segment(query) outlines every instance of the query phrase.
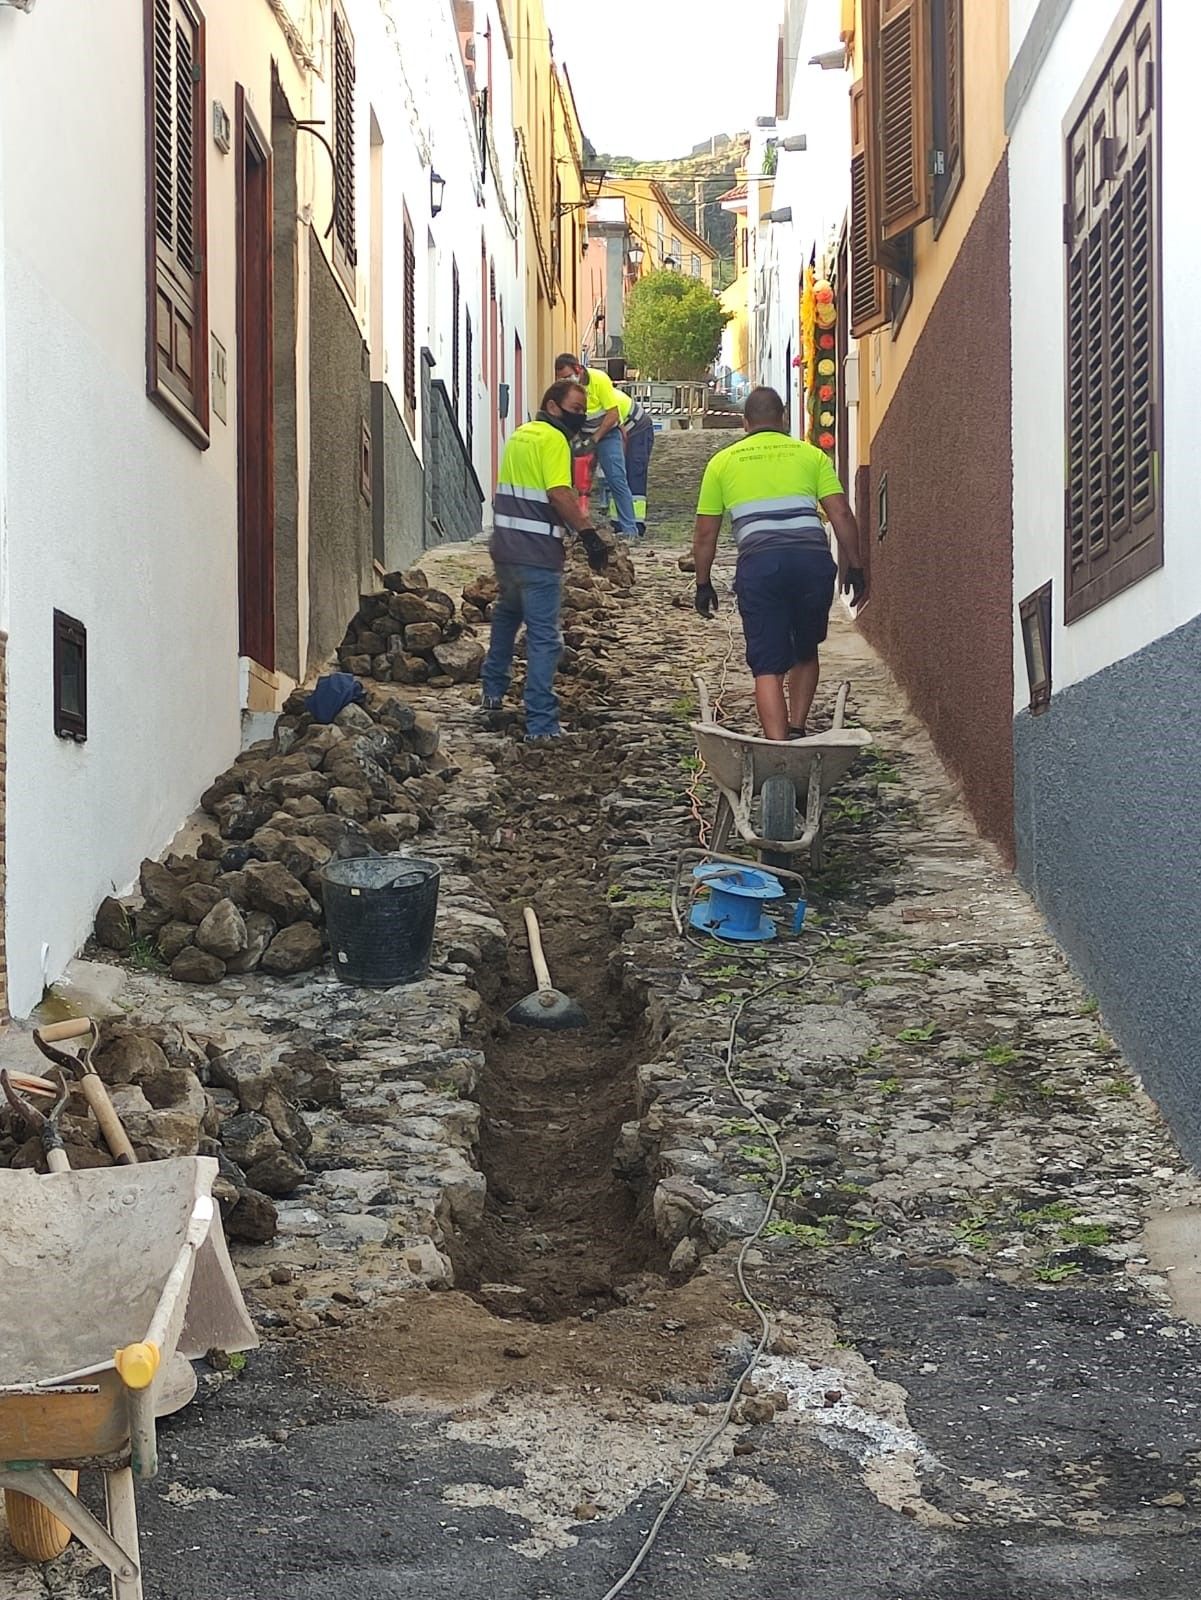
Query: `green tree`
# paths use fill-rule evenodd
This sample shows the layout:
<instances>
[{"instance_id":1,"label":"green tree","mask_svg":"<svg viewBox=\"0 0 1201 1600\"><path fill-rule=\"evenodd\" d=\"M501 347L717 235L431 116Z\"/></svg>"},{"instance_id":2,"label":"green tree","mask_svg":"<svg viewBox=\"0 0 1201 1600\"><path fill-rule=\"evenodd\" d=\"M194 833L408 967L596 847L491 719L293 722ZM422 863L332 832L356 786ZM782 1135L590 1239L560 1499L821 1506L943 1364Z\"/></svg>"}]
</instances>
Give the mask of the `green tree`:
<instances>
[{"instance_id":1,"label":"green tree","mask_svg":"<svg viewBox=\"0 0 1201 1600\"><path fill-rule=\"evenodd\" d=\"M624 318L624 351L626 359L645 377L673 380L702 379L719 352L723 327L730 317L703 282L667 269L649 274L638 281L628 296Z\"/></svg>"}]
</instances>

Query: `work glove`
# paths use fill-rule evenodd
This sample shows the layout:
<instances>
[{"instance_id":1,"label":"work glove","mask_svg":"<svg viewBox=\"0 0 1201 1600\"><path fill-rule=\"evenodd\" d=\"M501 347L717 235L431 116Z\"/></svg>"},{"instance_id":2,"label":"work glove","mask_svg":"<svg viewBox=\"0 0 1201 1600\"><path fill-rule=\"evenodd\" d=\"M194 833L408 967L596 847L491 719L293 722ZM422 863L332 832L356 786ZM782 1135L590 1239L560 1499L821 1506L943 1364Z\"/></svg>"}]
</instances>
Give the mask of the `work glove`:
<instances>
[{"instance_id":1,"label":"work glove","mask_svg":"<svg viewBox=\"0 0 1201 1600\"><path fill-rule=\"evenodd\" d=\"M694 601L695 608L699 615L708 620L716 616L719 609L718 598L715 590L711 583L706 582L697 585Z\"/></svg>"},{"instance_id":2,"label":"work glove","mask_svg":"<svg viewBox=\"0 0 1201 1600\"><path fill-rule=\"evenodd\" d=\"M853 566L847 568L841 580L841 591L845 594L849 594L852 606L857 609L866 599L868 587L866 575L861 567Z\"/></svg>"},{"instance_id":3,"label":"work glove","mask_svg":"<svg viewBox=\"0 0 1201 1600\"><path fill-rule=\"evenodd\" d=\"M602 537L595 528L587 528L580 531L580 539L590 567L595 572L603 572L607 566L609 559L609 549Z\"/></svg>"}]
</instances>

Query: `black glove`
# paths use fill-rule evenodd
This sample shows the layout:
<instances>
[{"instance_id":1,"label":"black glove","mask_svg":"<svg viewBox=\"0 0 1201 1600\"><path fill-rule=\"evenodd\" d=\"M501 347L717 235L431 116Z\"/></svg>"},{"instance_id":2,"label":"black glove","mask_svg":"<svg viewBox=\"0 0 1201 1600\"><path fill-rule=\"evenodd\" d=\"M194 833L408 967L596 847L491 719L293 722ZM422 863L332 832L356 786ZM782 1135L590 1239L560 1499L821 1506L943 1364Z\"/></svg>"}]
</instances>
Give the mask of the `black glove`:
<instances>
[{"instance_id":1,"label":"black glove","mask_svg":"<svg viewBox=\"0 0 1201 1600\"><path fill-rule=\"evenodd\" d=\"M847 568L842 578L840 591L851 596L851 604L858 609L866 593L867 587L867 581L865 572L861 567L853 566Z\"/></svg>"},{"instance_id":2,"label":"black glove","mask_svg":"<svg viewBox=\"0 0 1201 1600\"><path fill-rule=\"evenodd\" d=\"M717 615L719 609L717 593L710 582L697 584L694 602L696 611L704 618L711 619Z\"/></svg>"},{"instance_id":3,"label":"black glove","mask_svg":"<svg viewBox=\"0 0 1201 1600\"><path fill-rule=\"evenodd\" d=\"M608 565L609 551L597 531L590 527L580 531L579 536L590 567L595 572L603 572Z\"/></svg>"}]
</instances>

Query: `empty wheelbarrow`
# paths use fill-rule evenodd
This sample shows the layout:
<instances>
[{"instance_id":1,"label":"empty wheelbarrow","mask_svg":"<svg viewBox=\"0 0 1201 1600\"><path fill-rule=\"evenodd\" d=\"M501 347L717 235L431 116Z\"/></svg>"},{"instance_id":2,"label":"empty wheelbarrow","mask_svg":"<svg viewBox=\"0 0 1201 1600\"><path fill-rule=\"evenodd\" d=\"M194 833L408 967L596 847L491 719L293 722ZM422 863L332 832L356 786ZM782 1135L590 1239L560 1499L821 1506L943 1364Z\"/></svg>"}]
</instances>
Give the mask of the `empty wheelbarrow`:
<instances>
[{"instance_id":1,"label":"empty wheelbarrow","mask_svg":"<svg viewBox=\"0 0 1201 1600\"><path fill-rule=\"evenodd\" d=\"M185 1361L211 1349L246 1350L257 1344L229 1259L212 1191L218 1162L208 1157L185 1157L128 1167L37 1175L27 1170L0 1170L0 1280L5 1286L5 1309L0 1324L0 1487L41 1503L110 1569L114 1600L143 1600L134 1482L157 1472L156 1418L186 1402L196 1383ZM96 1519L57 1473L96 1470L104 1474L106 1519Z\"/></svg>"},{"instance_id":2,"label":"empty wheelbarrow","mask_svg":"<svg viewBox=\"0 0 1201 1600\"><path fill-rule=\"evenodd\" d=\"M757 851L765 865L780 868L792 867L804 851L815 871L823 866L823 809L828 792L847 773L861 751L873 742L869 731L843 726L849 683L840 685L831 731L783 743L741 733L711 720L708 691L699 676L696 681L701 721L692 724L700 756L719 793L710 842L713 852L725 850L732 828ZM755 826L752 807L759 800L759 826ZM799 838L797 832L798 818L803 819Z\"/></svg>"}]
</instances>

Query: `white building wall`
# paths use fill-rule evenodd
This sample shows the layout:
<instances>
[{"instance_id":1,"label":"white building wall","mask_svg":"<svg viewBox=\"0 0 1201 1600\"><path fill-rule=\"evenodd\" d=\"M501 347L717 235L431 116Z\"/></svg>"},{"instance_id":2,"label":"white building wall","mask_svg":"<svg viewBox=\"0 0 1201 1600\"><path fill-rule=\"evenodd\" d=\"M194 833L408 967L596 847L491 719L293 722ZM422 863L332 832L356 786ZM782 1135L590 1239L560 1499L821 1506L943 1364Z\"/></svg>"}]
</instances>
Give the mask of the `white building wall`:
<instances>
[{"instance_id":1,"label":"white building wall","mask_svg":"<svg viewBox=\"0 0 1201 1600\"><path fill-rule=\"evenodd\" d=\"M208 146L210 329L228 348L231 383L226 423L212 415L210 448L202 453L147 400L145 392L146 296L142 7L41 7L30 16L4 15L0 39L0 141L30 157L8 165L4 192L10 641L9 651L8 932L11 1005L26 1013L78 949L100 897L130 884L142 855L169 840L208 780L235 754L239 741L234 304L234 161ZM209 0L207 97L233 108L235 19L245 45L238 62L250 102L270 127L270 58L280 40L269 8ZM52 612L56 607L87 625L89 738L82 746L55 738L52 719Z\"/></svg>"},{"instance_id":2,"label":"white building wall","mask_svg":"<svg viewBox=\"0 0 1201 1600\"><path fill-rule=\"evenodd\" d=\"M1134 652L1201 613L1201 478L1196 469L1196 374L1201 358L1201 304L1193 284L1201 249L1201 210L1196 203L1196 164L1201 145L1201 105L1191 73L1201 48L1201 12L1188 0L1162 0L1162 261L1164 317L1164 399L1161 431L1165 566L1069 626L1063 625L1064 406L1063 123L1070 106L1090 73L1120 8L1114 0L1073 0L1011 132L1010 162L1013 320L1014 602L1053 579L1052 669L1055 690L1066 688ZM1015 712L1027 705L1028 691L1020 628L1015 628L1014 671ZM1022 41L1014 34L1013 54Z\"/></svg>"}]
</instances>

